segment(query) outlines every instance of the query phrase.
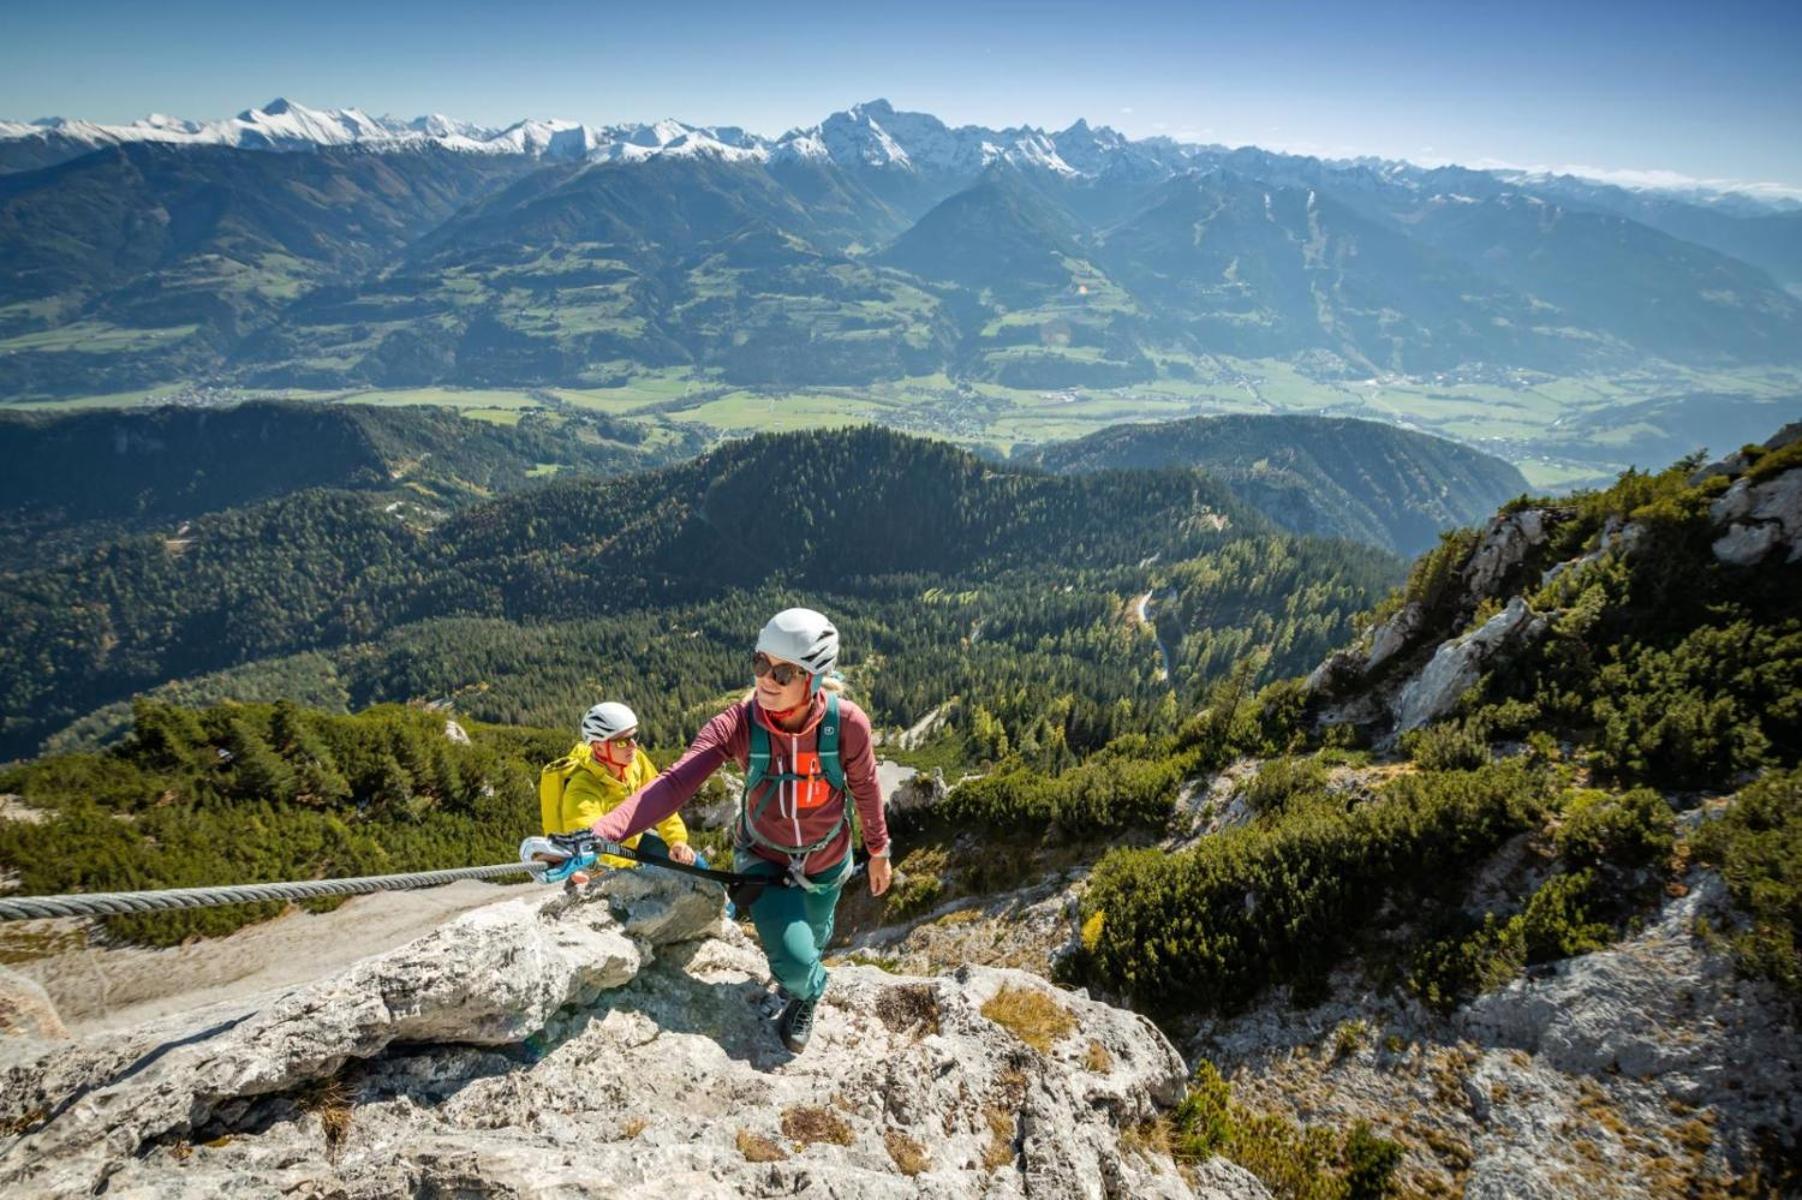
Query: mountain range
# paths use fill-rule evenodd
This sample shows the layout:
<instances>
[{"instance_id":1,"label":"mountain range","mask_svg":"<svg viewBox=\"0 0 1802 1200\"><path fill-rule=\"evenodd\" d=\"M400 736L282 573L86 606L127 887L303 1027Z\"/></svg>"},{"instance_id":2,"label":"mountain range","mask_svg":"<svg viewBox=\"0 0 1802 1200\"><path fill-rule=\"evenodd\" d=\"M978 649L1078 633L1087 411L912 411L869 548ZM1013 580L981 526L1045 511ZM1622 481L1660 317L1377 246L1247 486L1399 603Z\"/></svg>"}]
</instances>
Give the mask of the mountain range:
<instances>
[{"instance_id":1,"label":"mountain range","mask_svg":"<svg viewBox=\"0 0 1802 1200\"><path fill-rule=\"evenodd\" d=\"M156 117L122 128L68 122L0 127L0 395L55 398L193 381L252 387L603 386L644 370L678 366L732 385L785 389L937 376L1022 388L1107 387L1194 378L1222 356L1281 358L1324 380L1483 367L1567 373L1677 363L1698 367L1798 363L1802 323L1802 209L1631 191L1582 181L1367 160L1335 161L1124 136L1080 121L1062 131L957 127L874 100L772 140L727 127L523 122L499 131L437 117L401 121L277 102L210 125Z\"/></svg>"}]
</instances>

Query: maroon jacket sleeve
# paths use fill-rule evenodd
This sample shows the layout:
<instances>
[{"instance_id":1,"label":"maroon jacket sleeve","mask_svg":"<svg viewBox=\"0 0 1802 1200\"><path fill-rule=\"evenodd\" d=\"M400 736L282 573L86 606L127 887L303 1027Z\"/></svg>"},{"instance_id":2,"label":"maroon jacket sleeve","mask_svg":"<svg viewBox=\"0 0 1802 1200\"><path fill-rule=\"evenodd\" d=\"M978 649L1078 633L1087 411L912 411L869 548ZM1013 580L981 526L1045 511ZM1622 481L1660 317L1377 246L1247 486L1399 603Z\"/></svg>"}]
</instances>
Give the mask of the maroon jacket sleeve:
<instances>
[{"instance_id":1,"label":"maroon jacket sleeve","mask_svg":"<svg viewBox=\"0 0 1802 1200\"><path fill-rule=\"evenodd\" d=\"M740 703L714 717L702 728L685 753L666 771L594 823L591 828L597 837L617 843L649 829L675 812L698 792L707 779L725 762L742 757L748 748L748 731L744 728L745 706Z\"/></svg>"},{"instance_id":2,"label":"maroon jacket sleeve","mask_svg":"<svg viewBox=\"0 0 1802 1200\"><path fill-rule=\"evenodd\" d=\"M860 708L848 702L841 702L844 713L842 724L842 753L847 787L855 801L866 849L873 854L884 852L889 842L884 806L878 776L869 719Z\"/></svg>"}]
</instances>

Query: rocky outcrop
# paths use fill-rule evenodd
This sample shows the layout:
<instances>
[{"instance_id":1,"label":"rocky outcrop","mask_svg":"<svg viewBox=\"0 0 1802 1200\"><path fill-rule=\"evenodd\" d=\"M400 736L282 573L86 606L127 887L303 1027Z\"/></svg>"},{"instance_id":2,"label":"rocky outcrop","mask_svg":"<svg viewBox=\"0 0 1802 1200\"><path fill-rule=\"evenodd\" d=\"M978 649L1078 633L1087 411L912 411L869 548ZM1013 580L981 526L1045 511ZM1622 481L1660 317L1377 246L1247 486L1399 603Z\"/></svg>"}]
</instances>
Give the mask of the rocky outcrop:
<instances>
[{"instance_id":1,"label":"rocky outcrop","mask_svg":"<svg viewBox=\"0 0 1802 1200\"><path fill-rule=\"evenodd\" d=\"M221 1020L217 1013L77 1043L1 1041L0 1189L10 1196L117 1194L170 1196L673 1195L1261 1197L1261 1186L1221 1165L1186 1180L1169 1159L1122 1148L1121 1137L1180 1098L1187 1072L1180 1057L1150 1022L1022 972L969 967L939 978L908 978L861 966L836 969L809 1051L797 1058L784 1053L769 1027L763 956L738 928L721 921L718 889L679 876L612 872L585 893L506 900L461 916L423 938ZM1005 987L1037 997L1050 1031L990 1020L983 1009Z\"/></svg>"},{"instance_id":2,"label":"rocky outcrop","mask_svg":"<svg viewBox=\"0 0 1802 1200\"><path fill-rule=\"evenodd\" d=\"M1528 508L1498 515L1491 520L1475 548L1466 560L1462 573L1467 598L1474 601L1502 594L1504 584L1530 553L1545 542L1550 526L1550 515L1546 510Z\"/></svg>"},{"instance_id":3,"label":"rocky outcrop","mask_svg":"<svg viewBox=\"0 0 1802 1200\"><path fill-rule=\"evenodd\" d=\"M1510 602L1508 621L1493 620L1468 637L1434 643L1468 619L1485 602L1500 598L1517 581L1521 570L1544 545L1560 514L1550 509L1523 509L1496 515L1485 528L1459 568L1455 589L1429 606L1420 599L1409 600L1352 647L1333 652L1306 678L1305 691L1318 702L1316 716L1320 724L1368 724L1403 719L1392 731L1399 732L1429 720L1446 709L1443 690L1462 680L1453 697L1477 678L1469 673L1510 643L1536 635L1544 627L1514 610L1519 597Z\"/></svg>"},{"instance_id":4,"label":"rocky outcrop","mask_svg":"<svg viewBox=\"0 0 1802 1200\"><path fill-rule=\"evenodd\" d=\"M1396 613L1373 630L1368 651L1363 666L1366 671L1373 670L1405 648L1424 627L1426 612L1419 602L1408 602Z\"/></svg>"},{"instance_id":5,"label":"rocky outcrop","mask_svg":"<svg viewBox=\"0 0 1802 1200\"><path fill-rule=\"evenodd\" d=\"M1757 484L1744 477L1735 481L1710 507L1710 516L1727 530L1712 544L1713 555L1723 563L1744 567L1756 565L1774 552L1781 554L1785 562L1793 563L1802 560L1802 469L1793 469Z\"/></svg>"},{"instance_id":6,"label":"rocky outcrop","mask_svg":"<svg viewBox=\"0 0 1802 1200\"><path fill-rule=\"evenodd\" d=\"M1524 598L1515 596L1505 608L1469 635L1443 643L1425 667L1402 688L1394 703L1395 732L1401 733L1425 725L1449 713L1462 693L1476 683L1486 665L1500 655L1531 643L1545 632L1546 618L1534 612Z\"/></svg>"},{"instance_id":7,"label":"rocky outcrop","mask_svg":"<svg viewBox=\"0 0 1802 1200\"><path fill-rule=\"evenodd\" d=\"M927 812L942 802L950 792L942 768L934 767L930 773L916 772L888 791L887 798L888 810L891 816L908 816Z\"/></svg>"},{"instance_id":8,"label":"rocky outcrop","mask_svg":"<svg viewBox=\"0 0 1802 1200\"><path fill-rule=\"evenodd\" d=\"M1200 1023L1191 1051L1220 1065L1246 1104L1341 1128L1363 1119L1406 1149L1397 1177L1403 1193L1457 1194L1491 1200L1601 1195L1644 1198L1727 1193L1731 1182L1749 1177L1772 1134L1793 1141L1802 1119L1802 1067L1792 1009L1771 985L1740 979L1717 933L1734 922L1718 877L1696 870L1685 895L1669 900L1640 931L1608 948L1514 981L1443 1018L1396 992L1373 994L1353 972L1334 976L1331 1000L1300 1010L1275 1000L1240 1015Z\"/></svg>"},{"instance_id":9,"label":"rocky outcrop","mask_svg":"<svg viewBox=\"0 0 1802 1200\"><path fill-rule=\"evenodd\" d=\"M1642 523L1610 515L1585 553L1543 566L1550 533L1562 521L1572 519L1570 510L1526 508L1499 514L1485 528L1458 569L1456 589L1440 589L1430 609L1420 598L1408 601L1351 647L1333 652L1308 676L1305 686L1317 723L1375 726L1378 741L1443 717L1492 662L1530 644L1545 632L1558 611L1533 612L1525 596L1536 580L1525 569L1536 569L1540 589L1610 556L1643 554L1648 531ZM1713 544L1713 556L1722 563L1748 568L1765 561L1802 562L1802 468L1792 468L1757 482L1746 470L1756 462L1750 454L1738 454L1695 475L1694 483L1719 474L1738 475L1710 505L1710 515L1719 532ZM1453 633L1485 604L1506 598L1506 609L1472 633ZM1764 453L1776 453L1802 434L1802 425L1794 425L1767 442Z\"/></svg>"}]
</instances>

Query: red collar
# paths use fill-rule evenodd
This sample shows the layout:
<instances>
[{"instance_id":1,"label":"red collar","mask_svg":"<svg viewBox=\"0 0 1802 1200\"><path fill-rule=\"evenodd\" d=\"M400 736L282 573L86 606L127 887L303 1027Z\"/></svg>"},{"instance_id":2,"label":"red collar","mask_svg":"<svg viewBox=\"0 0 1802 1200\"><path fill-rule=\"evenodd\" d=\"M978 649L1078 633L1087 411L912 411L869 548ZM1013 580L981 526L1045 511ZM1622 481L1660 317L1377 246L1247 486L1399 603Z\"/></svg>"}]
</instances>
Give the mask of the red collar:
<instances>
[{"instance_id":1,"label":"red collar","mask_svg":"<svg viewBox=\"0 0 1802 1200\"><path fill-rule=\"evenodd\" d=\"M800 728L791 730L781 727L770 713L753 696L750 702L754 711L755 718L771 732L785 736L797 736L811 731L823 716L825 708L824 692L814 694L809 703L810 710L808 718Z\"/></svg>"}]
</instances>

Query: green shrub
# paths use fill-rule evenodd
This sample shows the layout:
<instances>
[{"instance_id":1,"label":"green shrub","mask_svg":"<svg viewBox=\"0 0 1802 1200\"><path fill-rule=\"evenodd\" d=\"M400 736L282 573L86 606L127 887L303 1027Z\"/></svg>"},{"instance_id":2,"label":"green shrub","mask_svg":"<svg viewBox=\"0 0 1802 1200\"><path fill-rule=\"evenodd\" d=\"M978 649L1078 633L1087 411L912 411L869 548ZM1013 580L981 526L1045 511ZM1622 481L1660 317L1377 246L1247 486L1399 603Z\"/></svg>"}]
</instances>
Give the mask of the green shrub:
<instances>
[{"instance_id":1,"label":"green shrub","mask_svg":"<svg viewBox=\"0 0 1802 1200\"><path fill-rule=\"evenodd\" d=\"M1018 828L1042 828L1054 824L1067 833L1081 836L1136 827L1162 828L1169 820L1180 783L1195 768L1193 754L1146 759L1103 756L1056 776L1028 769L1017 761L954 789L941 807L946 818L958 823Z\"/></svg>"},{"instance_id":2,"label":"green shrub","mask_svg":"<svg viewBox=\"0 0 1802 1200\"><path fill-rule=\"evenodd\" d=\"M888 896L887 914L893 918L903 919L928 911L938 903L943 893L943 879L949 864L948 856L942 848L922 847L909 851L896 868L897 881Z\"/></svg>"},{"instance_id":3,"label":"green shrub","mask_svg":"<svg viewBox=\"0 0 1802 1200\"><path fill-rule=\"evenodd\" d=\"M1467 721L1444 721L1405 733L1400 740L1402 750L1423 769L1435 771L1448 771L1473 769L1487 764L1490 758L1488 743L1481 733Z\"/></svg>"},{"instance_id":4,"label":"green shrub","mask_svg":"<svg viewBox=\"0 0 1802 1200\"><path fill-rule=\"evenodd\" d=\"M1387 901L1408 904L1457 886L1468 863L1487 855L1506 838L1536 823L1544 804L1542 781L1518 763L1501 763L1473 772L1409 775L1393 780L1377 799L1347 811L1331 806L1310 806L1273 822L1227 831L1174 856L1153 850L1114 850L1098 864L1084 900L1084 914L1103 913L1101 934L1083 964L1090 981L1156 1009L1211 1010L1243 1004L1268 984L1321 978L1337 963Z\"/></svg>"},{"instance_id":5,"label":"green shrub","mask_svg":"<svg viewBox=\"0 0 1802 1200\"><path fill-rule=\"evenodd\" d=\"M1538 727L1542 716L1539 704L1532 700L1511 699L1487 705L1472 714L1469 724L1489 739L1497 737L1522 738Z\"/></svg>"},{"instance_id":6,"label":"green shrub","mask_svg":"<svg viewBox=\"0 0 1802 1200\"><path fill-rule=\"evenodd\" d=\"M1325 787L1326 771L1314 757L1285 757L1268 760L1245 786L1243 794L1253 811L1261 815L1281 814L1295 799L1319 794Z\"/></svg>"},{"instance_id":7,"label":"green shrub","mask_svg":"<svg viewBox=\"0 0 1802 1200\"><path fill-rule=\"evenodd\" d=\"M1656 864L1668 858L1675 844L1675 815L1661 795L1650 788L1638 788L1621 795L1595 789L1574 790L1565 797L1563 822L1555 836L1560 855L1575 865L1598 866L1607 863L1630 869Z\"/></svg>"},{"instance_id":8,"label":"green shrub","mask_svg":"<svg viewBox=\"0 0 1802 1200\"><path fill-rule=\"evenodd\" d=\"M1770 774L1745 788L1724 816L1699 828L1692 842L1699 861L1718 867L1735 901L1750 915L1749 928L1733 936L1732 943L1742 969L1750 975L1775 981L1802 1005L1802 769Z\"/></svg>"},{"instance_id":9,"label":"green shrub","mask_svg":"<svg viewBox=\"0 0 1802 1200\"><path fill-rule=\"evenodd\" d=\"M1462 1000L1494 989L1519 976L1525 969L1527 958L1523 930L1519 919L1505 920L1490 912L1478 923L1463 922L1459 932L1425 940L1414 952L1406 985L1428 1005L1441 1012L1450 1012Z\"/></svg>"},{"instance_id":10,"label":"green shrub","mask_svg":"<svg viewBox=\"0 0 1802 1200\"><path fill-rule=\"evenodd\" d=\"M1802 440L1797 440L1776 451L1766 451L1761 447L1747 447L1757 451L1757 457L1745 474L1754 484L1763 482L1784 472L1802 466Z\"/></svg>"},{"instance_id":11,"label":"green shrub","mask_svg":"<svg viewBox=\"0 0 1802 1200\"><path fill-rule=\"evenodd\" d=\"M1585 901L1595 882L1592 871L1584 870L1572 874L1555 876L1545 882L1531 897L1524 912L1518 918L1528 964L1552 961L1598 950L1606 946L1610 931L1607 925L1589 920Z\"/></svg>"},{"instance_id":12,"label":"green shrub","mask_svg":"<svg viewBox=\"0 0 1802 1200\"><path fill-rule=\"evenodd\" d=\"M1598 767L1618 777L1655 779L1667 786L1706 786L1745 770L1794 760L1802 744L1802 620L1791 619L1774 628L1743 619L1721 627L1697 628L1668 649L1628 639L1595 674L1591 718L1598 729L1595 756Z\"/></svg>"},{"instance_id":13,"label":"green shrub","mask_svg":"<svg viewBox=\"0 0 1802 1200\"><path fill-rule=\"evenodd\" d=\"M1343 1134L1322 1126L1304 1126L1279 1114L1255 1111L1234 1099L1231 1087L1205 1059L1197 1068L1191 1087L1173 1115L1172 1151L1181 1160L1197 1160L1221 1154L1254 1174L1278 1200L1377 1200L1390 1194L1403 1151L1397 1143L1377 1136L1366 1121L1359 1121Z\"/></svg>"},{"instance_id":14,"label":"green shrub","mask_svg":"<svg viewBox=\"0 0 1802 1200\"><path fill-rule=\"evenodd\" d=\"M1509 917L1487 912L1479 922L1463 916L1454 921L1451 932L1425 938L1414 950L1406 985L1431 1007L1447 1013L1463 1000L1497 988L1518 977L1529 964L1569 957L1604 948L1612 930L1604 923L1590 921L1586 903L1596 880L1588 870L1569 875L1557 875L1546 881L1528 900L1522 912Z\"/></svg>"}]
</instances>

